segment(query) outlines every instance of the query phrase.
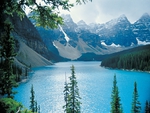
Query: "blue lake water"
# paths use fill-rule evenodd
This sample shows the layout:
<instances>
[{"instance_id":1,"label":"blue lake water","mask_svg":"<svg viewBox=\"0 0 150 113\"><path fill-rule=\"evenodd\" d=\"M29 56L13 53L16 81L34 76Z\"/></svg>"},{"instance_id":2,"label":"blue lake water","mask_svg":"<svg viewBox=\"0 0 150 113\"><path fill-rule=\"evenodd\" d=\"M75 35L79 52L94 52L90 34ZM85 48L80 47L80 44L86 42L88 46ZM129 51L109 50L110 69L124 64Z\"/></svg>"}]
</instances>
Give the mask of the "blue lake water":
<instances>
[{"instance_id":1,"label":"blue lake water","mask_svg":"<svg viewBox=\"0 0 150 113\"><path fill-rule=\"evenodd\" d=\"M22 102L25 107L29 108L30 104L30 99L31 95L30 91L32 83L33 84L35 93L35 98L40 106L41 110L41 113L63 113L64 111L62 107L65 103L64 102L64 94L63 94L65 78L65 72L67 77L71 76L71 72L70 68L73 64L75 67L75 71L77 79L82 104L81 107L81 112L84 113L109 113L110 111L111 94L112 90L113 80L114 74L116 74L117 80L117 85L119 88L119 95L121 99L121 103L124 111L124 113L130 113L131 109L132 98L134 86L134 83L136 80L137 84L138 91L139 97L139 101L141 102L142 106L142 113L144 112L144 109L146 100L150 100L150 75L149 73L133 71L116 70L103 68L104 67L100 67L100 62L61 62L51 66L32 68L32 70L29 77L29 80L20 84L18 88L14 90L19 92L15 95L15 99L20 102Z\"/></svg>"}]
</instances>

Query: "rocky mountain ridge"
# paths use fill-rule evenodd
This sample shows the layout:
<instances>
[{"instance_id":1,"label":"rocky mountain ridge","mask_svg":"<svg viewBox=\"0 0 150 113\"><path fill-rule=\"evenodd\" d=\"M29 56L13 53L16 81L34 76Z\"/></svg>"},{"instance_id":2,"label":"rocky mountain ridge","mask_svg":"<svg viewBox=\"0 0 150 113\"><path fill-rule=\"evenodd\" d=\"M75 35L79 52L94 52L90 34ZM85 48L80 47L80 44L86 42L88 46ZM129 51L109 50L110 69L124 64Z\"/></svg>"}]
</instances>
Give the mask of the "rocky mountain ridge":
<instances>
[{"instance_id":1,"label":"rocky mountain ridge","mask_svg":"<svg viewBox=\"0 0 150 113\"><path fill-rule=\"evenodd\" d=\"M77 23L74 23L70 15L61 15L64 19L64 25L59 27L58 29L52 30L48 30L46 31L41 28L36 27L43 40L46 44L47 46L51 45L52 46L48 49L52 50L51 48L55 48L55 51L61 56L68 59L75 60L82 56L84 54L89 53L93 53L97 55L101 55L108 54L116 52L138 46L140 44L146 44L150 43L150 17L148 14L144 14L140 19L135 22L135 23L131 24L125 15L122 15L118 18L111 20L108 22L104 24L92 24L88 25L82 20ZM49 42L46 41L49 40Z\"/></svg>"},{"instance_id":2,"label":"rocky mountain ridge","mask_svg":"<svg viewBox=\"0 0 150 113\"><path fill-rule=\"evenodd\" d=\"M43 42L40 35L34 26L31 22L26 15L23 19L19 19L21 18L16 15L18 14L14 14L14 15L9 17L10 22L11 21L14 28L12 34L15 40L15 50L17 54L15 58L15 64L20 67L29 67L29 66L34 67L41 66L50 65L53 63L49 60L51 60L51 54L48 50L46 46ZM2 29L1 26L0 29Z\"/></svg>"},{"instance_id":3,"label":"rocky mountain ridge","mask_svg":"<svg viewBox=\"0 0 150 113\"><path fill-rule=\"evenodd\" d=\"M99 56L108 54L116 52L135 47L142 44L143 45L150 43L150 17L148 14L144 14L139 20L132 24L130 23L125 15L122 15L118 18L111 20L104 24L92 24L88 25L82 20L77 23L74 23L70 15L61 15L64 19L64 25L58 27L58 29L50 30L52 29L46 30L41 27L36 27L29 20L26 16L21 20L16 14L10 19L14 26L14 32L12 33L15 38L16 42L16 50L18 54L15 59L16 63L27 66L34 66L32 67L38 66L51 65L53 60L54 62L58 61L75 60L81 59L84 60L86 56L90 56L89 60L94 60L94 58L100 59Z\"/></svg>"}]
</instances>

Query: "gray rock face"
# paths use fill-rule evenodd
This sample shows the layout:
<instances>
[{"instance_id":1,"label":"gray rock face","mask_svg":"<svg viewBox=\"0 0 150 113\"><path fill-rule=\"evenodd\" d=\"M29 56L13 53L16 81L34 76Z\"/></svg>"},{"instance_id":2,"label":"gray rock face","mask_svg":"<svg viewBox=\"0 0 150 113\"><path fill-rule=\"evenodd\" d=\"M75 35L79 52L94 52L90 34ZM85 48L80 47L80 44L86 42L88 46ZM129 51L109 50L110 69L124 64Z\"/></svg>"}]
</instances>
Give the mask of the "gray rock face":
<instances>
[{"instance_id":1,"label":"gray rock face","mask_svg":"<svg viewBox=\"0 0 150 113\"><path fill-rule=\"evenodd\" d=\"M51 65L52 63L50 62L51 58L51 54L49 50L47 48L42 40L40 35L36 29L30 21L26 16L21 20L20 19L15 13L12 18L11 16L10 19L11 20L14 27L13 36L15 39L17 43L16 44L16 50L17 54L16 59L15 61L27 66L31 66L30 65L35 67L36 66Z\"/></svg>"},{"instance_id":2,"label":"gray rock face","mask_svg":"<svg viewBox=\"0 0 150 113\"><path fill-rule=\"evenodd\" d=\"M121 15L121 16L115 19L109 21L104 24L97 24L95 23L87 25L83 20L79 21L78 23L74 23L70 15L63 15L64 20L64 24L61 29L59 27L58 29L45 31L46 30L41 30L41 28L37 28L38 31L46 45L52 45L51 48L56 48L54 49L49 49L51 50L55 50L54 53L56 53L56 52L61 56L65 58L68 58L72 60L79 58L82 54L89 53L93 53L99 55L109 54L133 47L138 46L140 41L141 45L142 44L141 40L148 44L150 41L150 16L147 14L145 14L136 22L132 24L130 23L125 15ZM69 54L70 52L69 51L76 53L77 54ZM49 42L46 41L49 40ZM66 39L67 36L67 41ZM69 42L68 40L69 37Z\"/></svg>"}]
</instances>

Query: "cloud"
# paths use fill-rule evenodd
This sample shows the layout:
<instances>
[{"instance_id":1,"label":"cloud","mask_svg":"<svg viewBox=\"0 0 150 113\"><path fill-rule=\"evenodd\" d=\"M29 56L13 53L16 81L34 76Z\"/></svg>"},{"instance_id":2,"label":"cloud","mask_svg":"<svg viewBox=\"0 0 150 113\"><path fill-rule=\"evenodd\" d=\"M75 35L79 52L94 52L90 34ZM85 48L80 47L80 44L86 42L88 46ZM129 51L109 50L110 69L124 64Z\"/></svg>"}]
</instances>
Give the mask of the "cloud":
<instances>
[{"instance_id":1,"label":"cloud","mask_svg":"<svg viewBox=\"0 0 150 113\"><path fill-rule=\"evenodd\" d=\"M125 14L131 23L132 23L139 19L144 13L149 13L150 15L150 10L149 3L150 5L150 0L93 0L92 2L88 2L88 3L76 6L70 10L70 13L72 17L75 22L82 20L83 20L88 24L93 22L104 23L112 19L117 18L121 15L124 14Z\"/></svg>"}]
</instances>

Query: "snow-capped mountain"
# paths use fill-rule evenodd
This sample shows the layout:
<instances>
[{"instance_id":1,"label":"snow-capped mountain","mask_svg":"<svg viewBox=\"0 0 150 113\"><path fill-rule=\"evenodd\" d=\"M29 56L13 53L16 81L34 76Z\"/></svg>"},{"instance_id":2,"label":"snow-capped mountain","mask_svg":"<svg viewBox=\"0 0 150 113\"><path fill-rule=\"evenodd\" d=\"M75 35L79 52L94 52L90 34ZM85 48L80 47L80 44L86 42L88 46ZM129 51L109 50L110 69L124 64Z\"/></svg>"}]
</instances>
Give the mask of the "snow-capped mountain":
<instances>
[{"instance_id":1,"label":"snow-capped mountain","mask_svg":"<svg viewBox=\"0 0 150 113\"><path fill-rule=\"evenodd\" d=\"M89 53L93 53L99 55L109 54L133 47L143 44L148 44L150 41L150 17L148 14L144 14L142 17L133 24L131 24L125 15L121 15L121 16L115 19L109 21L104 24L99 24L93 23L88 25L82 20L77 23L74 23L70 15L61 15L64 19L64 25L59 27L58 29L45 31L38 28L37 28L42 37L44 41L51 51L54 50L61 56L72 60L78 59L80 57L84 54Z\"/></svg>"},{"instance_id":2,"label":"snow-capped mountain","mask_svg":"<svg viewBox=\"0 0 150 113\"><path fill-rule=\"evenodd\" d=\"M100 38L104 40L104 41L107 45L111 45L113 43L117 45L119 44L119 45L128 47L128 45L129 47L132 43L137 44L137 42L135 38L134 39L134 35L131 28L132 25L131 24L128 20L125 15L123 15L118 18L111 20L108 22L104 24L97 26L96 26L97 28L95 32L93 32L97 34L101 37Z\"/></svg>"},{"instance_id":3,"label":"snow-capped mountain","mask_svg":"<svg viewBox=\"0 0 150 113\"><path fill-rule=\"evenodd\" d=\"M137 38L141 41L143 41L150 42L150 15L146 13L144 14L143 15L143 16L133 24L133 26L132 30L136 38Z\"/></svg>"},{"instance_id":4,"label":"snow-capped mountain","mask_svg":"<svg viewBox=\"0 0 150 113\"><path fill-rule=\"evenodd\" d=\"M128 24L129 26L130 23L125 15L121 15L119 18L113 19L110 21L104 24L104 27L107 29L112 29L113 27L119 25L123 27L122 29L126 28ZM120 26L118 26L118 27L119 27Z\"/></svg>"},{"instance_id":5,"label":"snow-capped mountain","mask_svg":"<svg viewBox=\"0 0 150 113\"><path fill-rule=\"evenodd\" d=\"M63 29L70 30L71 31L75 31L75 29L77 26L77 24L73 22L73 21L70 15L68 14L66 15L62 15L63 20L64 18L64 23L66 24L63 25Z\"/></svg>"},{"instance_id":6,"label":"snow-capped mountain","mask_svg":"<svg viewBox=\"0 0 150 113\"><path fill-rule=\"evenodd\" d=\"M89 26L82 20L81 20L77 23L78 29L83 30L81 29L85 29L88 30L89 28Z\"/></svg>"}]
</instances>

